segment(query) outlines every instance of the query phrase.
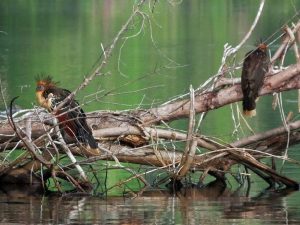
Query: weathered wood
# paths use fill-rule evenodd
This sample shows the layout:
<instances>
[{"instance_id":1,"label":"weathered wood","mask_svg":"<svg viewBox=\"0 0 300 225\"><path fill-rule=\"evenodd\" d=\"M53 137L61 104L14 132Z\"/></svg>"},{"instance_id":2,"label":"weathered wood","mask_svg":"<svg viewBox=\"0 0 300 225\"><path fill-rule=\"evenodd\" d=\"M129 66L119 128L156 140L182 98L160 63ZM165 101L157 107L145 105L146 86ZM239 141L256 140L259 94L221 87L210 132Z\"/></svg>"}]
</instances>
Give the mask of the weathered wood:
<instances>
[{"instance_id":1,"label":"weathered wood","mask_svg":"<svg viewBox=\"0 0 300 225\"><path fill-rule=\"evenodd\" d=\"M259 174L263 173L272 178L275 182L282 183L289 187L298 188L297 182L285 177L258 161L267 154L280 155L289 137L289 145L300 143L300 122L296 121L288 124L289 136L287 139L286 127L281 127L257 134L229 144L223 144L193 133L194 127L194 113L207 112L241 100L242 94L239 79L226 79L223 74L221 78L217 76L209 80L213 82L210 88L200 89L191 95L191 99L183 98L176 100L148 109L129 110L122 112L112 112L102 111L87 113L89 125L93 128L93 134L100 143L99 149L87 149L83 146L73 145L64 146L72 151L72 153L86 158L84 164L103 159L114 160L118 163L127 162L148 165L163 169L167 168L169 173L181 178L191 169L204 171L204 174L210 173L220 177L229 170L231 166L237 163L241 163L251 168ZM56 134L53 130L52 116L36 109L31 112L25 109L26 114L21 117L14 118L16 126L11 126L3 119L0 124L0 151L7 151L17 148L23 148L31 152L31 158L23 157L17 161L6 164L0 165L0 182L6 182L10 180L17 184L18 177L28 178L29 171L32 173L37 172L44 168L48 178L52 176L59 190L60 188L55 176L61 176L68 180L80 189L77 181L65 171L78 166L78 162L73 160L73 164L66 167L62 165L57 166L60 160L58 155L66 153L57 144ZM277 73L270 68L270 74L264 79L264 84L259 93L260 96L296 89L300 89L300 64L296 63ZM158 125L190 116L189 132L185 133L154 127ZM287 29L284 41L271 60L273 64L284 53L283 49L292 45L294 35L300 27L299 21L293 30ZM168 149L158 144L161 140L186 142L185 153ZM94 77L100 73L101 68L105 66L109 57L104 54L104 58L99 66L68 98L72 98L77 92L88 84ZM107 52L109 55L122 34L144 1L140 1L137 7L116 36ZM196 147L205 149L204 153L196 153ZM241 47L236 48L231 50L231 54ZM223 72L225 63L220 67ZM299 54L296 50L297 60ZM38 175L34 177L39 181ZM63 106L62 102L58 108ZM245 147L250 148L249 152Z\"/></svg>"}]
</instances>

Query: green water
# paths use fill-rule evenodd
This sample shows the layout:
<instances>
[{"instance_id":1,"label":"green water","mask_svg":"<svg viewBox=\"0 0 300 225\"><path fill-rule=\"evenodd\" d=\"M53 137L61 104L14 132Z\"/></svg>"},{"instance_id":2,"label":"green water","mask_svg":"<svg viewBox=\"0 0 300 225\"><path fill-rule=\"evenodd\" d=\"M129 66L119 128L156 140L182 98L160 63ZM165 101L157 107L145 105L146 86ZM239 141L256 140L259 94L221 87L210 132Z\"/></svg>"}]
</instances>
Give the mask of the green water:
<instances>
[{"instance_id":1,"label":"green water","mask_svg":"<svg viewBox=\"0 0 300 225\"><path fill-rule=\"evenodd\" d=\"M175 96L188 92L190 83L195 88L217 72L220 65L224 44L237 45L251 26L257 11L259 1L217 0L186 0L179 4L174 4L181 1L162 1L151 1L150 7L147 3L143 10L149 16L143 23L141 17L136 18L115 49L107 67L102 71L105 75L97 77L90 85L79 93L77 98L86 111L103 110L125 110L139 107L146 108L159 104ZM17 104L23 108L31 108L36 105L34 93L35 89L35 76L39 74L51 74L65 89L74 90L95 67L99 61L103 51L101 46L107 47L130 15L133 1L125 0L80 0L49 1L43 0L0 0L0 76L6 102L20 94ZM300 8L300 1L270 0L266 2L262 17L250 38L235 57L236 64L241 62L246 52L253 48L255 43L262 39L271 42L277 39L281 33L281 27L290 20L297 21L298 17L293 17ZM228 140L235 138L230 106L209 112L201 127L203 134L216 136ZM279 112L271 109L272 97L267 96L260 99L258 106L258 116L248 121L257 130L263 130L281 125ZM168 207L175 207L165 215L160 209L158 214L153 208L149 216L163 215L162 220L156 220L162 224L197 224L197 222L185 219L190 218L187 212L181 213L182 203L176 198L156 197ZM213 217L228 211L225 205L235 200L227 196L219 202L217 196L208 202L191 197L196 211L207 211L208 223L213 224ZM290 212L299 222L299 208L295 203L300 197L299 193L295 193L290 197L283 197L277 202L282 220L284 211ZM225 213L217 223L238 223L263 224L262 215L231 214L232 218ZM292 111L297 112L297 91L292 91L284 94L284 112ZM112 185L129 174L120 170L109 172ZM286 172L292 178L300 180L299 167L287 165ZM187 126L186 120L171 123L171 126L185 130ZM294 147L290 156L299 160L298 147ZM287 63L295 63L291 50L287 57ZM138 210L135 206L136 202L127 201L129 209ZM94 207L95 200L88 199L85 207ZM280 42L280 38L271 45L271 51L275 50ZM99 222L106 219L98 220L93 210L88 216ZM1 220L15 216L4 212L1 216ZM138 214L148 224L156 222ZM110 193L113 195L123 193L121 188ZM5 206L1 203L0 207L8 210L16 205ZM30 200L33 208L38 207L37 201ZM149 204L148 198L136 205ZM233 74L234 78L240 76L240 69ZM66 223L66 220L54 220L58 223ZM152 209L139 207L142 212ZM1 98L0 107L4 110L4 104ZM48 220L53 222L53 218L46 217L44 222ZM120 215L126 216L127 211L122 211ZM96 98L90 95L98 91ZM35 216L31 223L39 221ZM258 183L257 189L264 186ZM271 213L269 208L263 212ZM286 210L289 205L293 210ZM66 206L70 203L62 201ZM154 208L160 206L154 203ZM78 204L77 200L71 204ZM138 184L132 184L138 188Z\"/></svg>"},{"instance_id":2,"label":"green water","mask_svg":"<svg viewBox=\"0 0 300 225\"><path fill-rule=\"evenodd\" d=\"M146 6L144 11L148 13L149 19L144 21L144 27L136 38L128 38L123 46L126 37L131 37L139 31L142 23L140 18L136 19L117 46L109 63L103 72L105 76L97 77L92 84L79 93L77 99L82 103L89 103L84 106L85 111L102 110L129 109L139 107L149 107L165 101L174 96L187 92L190 84L196 88L209 77L217 72L221 59L225 42L235 46L243 37L252 23L258 7L258 2L222 1L215 0L197 1L193 0L174 5L163 1L154 5L153 12ZM1 0L0 5L0 48L1 75L2 85L7 88L5 92L7 101L17 95L22 96L17 103L24 108L31 108L35 101L34 97L35 81L35 76L39 74L50 74L65 88L73 91L92 70L102 55L102 46L107 47L127 19L132 9L128 1L33 1ZM297 8L298 1L267 1L262 17L251 37L238 54L236 59L237 63L241 62L245 53L255 45L260 39L265 40L272 35L271 41L279 36L280 27L295 14L293 6ZM207 134L228 136L233 130L229 106L209 114L203 125L203 129ZM263 111L269 113L259 113L260 117L253 120L253 124L259 123L260 119L270 118L278 126L281 122L278 118L278 112L273 113L270 109L270 98L266 97L258 107L259 112ZM90 95L98 91L97 101L93 101L96 97ZM265 123L259 125L263 128L271 127ZM290 108L295 110L296 104L289 104ZM292 98L296 97L296 92L288 95ZM241 76L238 70L233 76ZM271 48L276 47L277 41ZM111 90L109 95L104 94ZM179 126L185 126L180 122Z\"/></svg>"}]
</instances>

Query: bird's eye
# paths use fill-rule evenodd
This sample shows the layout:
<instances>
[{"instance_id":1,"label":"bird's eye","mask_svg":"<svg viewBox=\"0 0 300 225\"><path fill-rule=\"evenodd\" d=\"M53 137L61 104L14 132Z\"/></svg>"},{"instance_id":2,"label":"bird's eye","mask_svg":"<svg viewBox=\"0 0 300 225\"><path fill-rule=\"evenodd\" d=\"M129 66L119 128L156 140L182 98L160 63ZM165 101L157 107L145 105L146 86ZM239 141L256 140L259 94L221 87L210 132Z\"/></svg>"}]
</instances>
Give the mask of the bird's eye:
<instances>
[{"instance_id":1,"label":"bird's eye","mask_svg":"<svg viewBox=\"0 0 300 225\"><path fill-rule=\"evenodd\" d=\"M44 86L40 85L39 85L36 87L36 91L44 91Z\"/></svg>"}]
</instances>

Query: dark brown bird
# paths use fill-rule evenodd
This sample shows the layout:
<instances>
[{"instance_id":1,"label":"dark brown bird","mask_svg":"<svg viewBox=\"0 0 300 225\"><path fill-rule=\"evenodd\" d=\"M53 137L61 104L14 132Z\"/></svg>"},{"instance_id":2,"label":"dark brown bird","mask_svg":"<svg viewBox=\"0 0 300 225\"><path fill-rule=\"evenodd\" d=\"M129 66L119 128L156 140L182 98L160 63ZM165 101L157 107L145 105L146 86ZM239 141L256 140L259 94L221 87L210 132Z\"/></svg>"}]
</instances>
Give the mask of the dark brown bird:
<instances>
[{"instance_id":1,"label":"dark brown bird","mask_svg":"<svg viewBox=\"0 0 300 225\"><path fill-rule=\"evenodd\" d=\"M86 120L86 116L84 112L80 106L77 101L72 99L68 102L59 110L54 114L59 122L59 126L65 139L75 140L79 142L89 146L94 149L98 147L97 143L94 138L91 130L87 124ZM57 87L57 83L52 81L52 77L48 76L43 78L37 77L36 82L37 82L36 93L37 100L40 106L46 108L51 113L70 93L70 91L62 88Z\"/></svg>"},{"instance_id":2,"label":"dark brown bird","mask_svg":"<svg viewBox=\"0 0 300 225\"><path fill-rule=\"evenodd\" d=\"M267 44L261 43L256 49L249 52L245 55L245 59L243 63L243 66L241 78L241 86L243 94L243 115L252 117L256 115L256 101L258 97L258 93L263 84L264 78L268 70L269 64L269 58L267 54Z\"/></svg>"}]
</instances>

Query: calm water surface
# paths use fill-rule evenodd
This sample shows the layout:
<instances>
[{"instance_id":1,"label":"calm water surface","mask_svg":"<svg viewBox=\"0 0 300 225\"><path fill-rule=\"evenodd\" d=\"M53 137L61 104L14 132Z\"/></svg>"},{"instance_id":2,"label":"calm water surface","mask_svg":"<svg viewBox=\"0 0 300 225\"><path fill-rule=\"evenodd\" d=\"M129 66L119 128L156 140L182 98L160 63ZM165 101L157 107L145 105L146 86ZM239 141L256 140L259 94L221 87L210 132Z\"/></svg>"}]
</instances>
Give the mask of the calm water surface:
<instances>
[{"instance_id":1,"label":"calm water surface","mask_svg":"<svg viewBox=\"0 0 300 225\"><path fill-rule=\"evenodd\" d=\"M242 189L234 191L234 192L216 185L215 187L196 189L189 188L175 194L164 191L145 191L141 196L133 198L127 197L111 197L104 199L99 197L83 196L45 197L35 196L30 197L24 196L20 193L14 192L9 195L0 194L0 218L1 224L300 224L299 203L300 193L287 191L279 192L267 191L258 193L254 196L247 196Z\"/></svg>"},{"instance_id":2,"label":"calm water surface","mask_svg":"<svg viewBox=\"0 0 300 225\"><path fill-rule=\"evenodd\" d=\"M150 25L146 23L145 28L139 36L128 40L120 52L121 42L117 47L106 70L107 76L97 78L90 86L78 94L78 99L86 111L101 110L118 110L155 105L177 95L187 92L190 84L196 88L209 77L217 72L221 60L224 44L228 42L232 45L238 44L250 27L255 16L259 1L213 0L188 0L178 4L170 4L177 1L157 1L153 14L149 13L152 19L153 41L150 37ZM106 47L127 19L132 9L132 1L111 0L67 0L63 1L17 0L0 0L0 76L6 100L20 94L19 106L23 108L31 108L36 104L34 98L34 77L41 73L50 74L66 88L73 90L91 70L101 55L101 43ZM148 191L135 198L112 197L123 193L114 193L106 199L98 197L48 197L26 195L23 190L2 190L0 194L0 224L240 224L300 224L300 192L263 192L265 184L259 180L252 183L249 193L246 187L238 189L236 184L225 190L220 187L185 190L176 194L170 194L165 191ZM275 40L281 33L280 27L292 18L296 21L295 12L300 9L300 0L272 0L267 2L261 19L249 40L234 59L239 62L258 40ZM235 137L230 106L210 112L206 117L201 128L203 134L216 136L229 141ZM257 130L263 130L281 125L279 112L270 110L272 98L268 96L261 99L258 106L258 116L248 121ZM297 110L297 91L284 93L285 112ZM300 182L300 168L286 163L283 173ZM128 32L128 36L136 34L141 23L137 19ZM290 150L290 157L300 160L299 147L297 146ZM186 121L179 121L170 125L180 129L186 129L187 125ZM116 183L123 175L118 173L109 177L111 183ZM96 91L100 92L97 100L88 96ZM293 56L288 52L287 61L293 63ZM271 46L271 50L277 49L278 41ZM113 89L109 95L101 95ZM3 110L4 103L0 101L0 106ZM239 70L233 76L240 76ZM138 79L147 74L144 79Z\"/></svg>"}]
</instances>

